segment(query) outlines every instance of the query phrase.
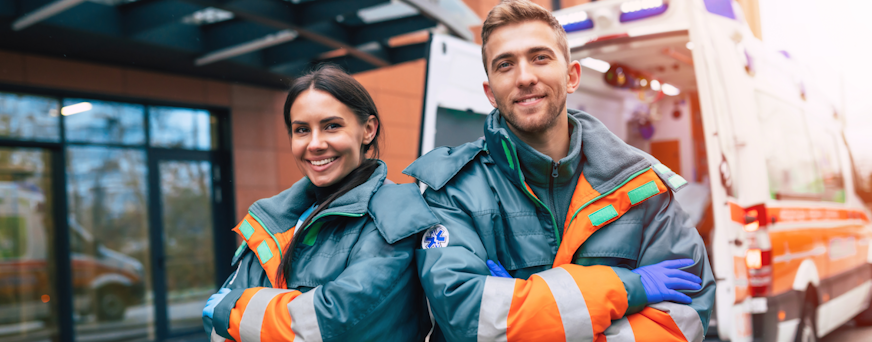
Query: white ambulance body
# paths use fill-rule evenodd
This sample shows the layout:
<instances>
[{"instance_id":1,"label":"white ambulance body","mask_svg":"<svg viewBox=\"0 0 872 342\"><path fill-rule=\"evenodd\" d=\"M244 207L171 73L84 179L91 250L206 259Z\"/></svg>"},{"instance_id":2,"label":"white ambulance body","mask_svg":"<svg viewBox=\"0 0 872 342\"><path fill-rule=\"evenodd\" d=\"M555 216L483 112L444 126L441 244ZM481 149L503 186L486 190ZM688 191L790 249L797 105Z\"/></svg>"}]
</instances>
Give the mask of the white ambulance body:
<instances>
[{"instance_id":1,"label":"white ambulance body","mask_svg":"<svg viewBox=\"0 0 872 342\"><path fill-rule=\"evenodd\" d=\"M572 58L583 64L580 89L567 97L567 107L584 110L601 120L617 137L653 155L688 180L690 185L675 195L705 240L717 283L717 296L708 336L730 341L794 341L798 333L801 341L814 341L867 309L872 288L872 256L869 252L872 215L854 193L851 160L842 135L843 122L836 107L817 91L807 73L785 54L767 50L742 20L739 6L727 0L604 0L554 12L566 29ZM429 56L421 141L422 155L437 146L455 145L481 137L484 117L492 109L480 85L486 78L481 61L480 46L445 36L433 35Z\"/></svg>"}]
</instances>

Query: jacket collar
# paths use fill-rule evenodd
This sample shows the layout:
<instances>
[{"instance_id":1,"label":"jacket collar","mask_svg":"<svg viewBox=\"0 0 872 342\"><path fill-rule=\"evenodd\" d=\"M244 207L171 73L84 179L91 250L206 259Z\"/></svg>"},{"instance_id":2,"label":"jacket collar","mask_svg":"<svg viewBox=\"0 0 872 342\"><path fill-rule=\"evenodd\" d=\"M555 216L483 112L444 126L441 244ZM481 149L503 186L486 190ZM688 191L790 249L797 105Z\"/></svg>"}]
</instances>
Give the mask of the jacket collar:
<instances>
[{"instance_id":1,"label":"jacket collar","mask_svg":"<svg viewBox=\"0 0 872 342\"><path fill-rule=\"evenodd\" d=\"M314 189L315 187L308 178L304 177L288 189L273 197L259 200L250 207L249 211L256 215L267 227L272 233L282 233L294 227L301 214L315 202ZM353 216L361 216L366 214L371 197L385 182L387 174L387 168L383 161L377 160L379 165L366 182L349 191L332 202L324 212L329 213L336 213Z\"/></svg>"},{"instance_id":2,"label":"jacket collar","mask_svg":"<svg viewBox=\"0 0 872 342\"><path fill-rule=\"evenodd\" d=\"M579 162L582 158L581 149L581 139L582 131L579 123L573 116L567 116L570 124L570 135L569 150L567 156L557 161L557 174L556 179L553 175L554 171L553 167L555 162L552 158L542 153L528 145L518 138L508 127L504 118L500 115L497 119L496 125L503 128L516 148L522 171L527 183L540 187L547 187L553 177L555 185L564 185L571 182L575 173L579 166Z\"/></svg>"},{"instance_id":3,"label":"jacket collar","mask_svg":"<svg viewBox=\"0 0 872 342\"><path fill-rule=\"evenodd\" d=\"M589 114L578 110L568 109L569 118L576 127L573 136L579 141L571 142L570 155L563 159L581 160L581 169L578 169L578 163L567 162L564 169L559 168L558 172L578 172L583 171L586 180L598 193L605 193L622 183L636 173L652 165L653 158L649 159L644 153L628 145L613 134L598 120ZM526 176L519 164L519 150L523 148L531 150L546 158L548 158L519 140L515 142L507 128L500 124L502 119L498 109L494 109L489 115L484 128L486 143L492 159L499 169L520 189L525 189ZM541 167L529 171L530 178L541 174L546 177L550 176L550 164L547 173L540 171ZM530 151L520 152L521 156ZM560 173L559 178L564 176Z\"/></svg>"}]
</instances>

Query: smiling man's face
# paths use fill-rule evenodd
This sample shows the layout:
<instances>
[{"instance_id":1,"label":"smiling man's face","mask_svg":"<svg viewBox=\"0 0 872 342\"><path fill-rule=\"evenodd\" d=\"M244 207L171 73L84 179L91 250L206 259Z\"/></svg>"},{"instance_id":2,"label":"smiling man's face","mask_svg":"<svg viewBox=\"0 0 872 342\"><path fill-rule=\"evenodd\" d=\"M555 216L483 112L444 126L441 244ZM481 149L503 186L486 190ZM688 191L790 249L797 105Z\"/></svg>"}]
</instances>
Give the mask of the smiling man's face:
<instances>
[{"instance_id":1,"label":"smiling man's face","mask_svg":"<svg viewBox=\"0 0 872 342\"><path fill-rule=\"evenodd\" d=\"M558 119L566 115L566 96L577 88L577 76L574 72L580 73L580 67L571 66L566 60L557 41L557 36L549 25L541 21L527 21L519 23L502 26L492 32L485 47L488 76L488 80L484 84L485 91L492 105L499 109L513 131L522 135L545 133L556 124ZM566 87L570 82L575 84L570 90ZM571 76L576 76L575 81L571 80Z\"/></svg>"}]
</instances>

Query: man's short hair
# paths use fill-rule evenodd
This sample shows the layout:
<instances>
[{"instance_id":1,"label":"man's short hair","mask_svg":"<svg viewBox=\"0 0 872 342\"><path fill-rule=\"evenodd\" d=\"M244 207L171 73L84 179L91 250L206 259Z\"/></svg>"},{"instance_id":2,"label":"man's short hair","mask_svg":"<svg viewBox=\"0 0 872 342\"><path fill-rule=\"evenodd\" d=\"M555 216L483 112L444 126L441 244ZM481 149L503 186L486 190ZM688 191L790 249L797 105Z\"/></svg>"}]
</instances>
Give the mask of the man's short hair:
<instances>
[{"instance_id":1,"label":"man's short hair","mask_svg":"<svg viewBox=\"0 0 872 342\"><path fill-rule=\"evenodd\" d=\"M482 59L486 73L488 73L487 62L485 47L492 32L498 28L503 26L530 21L541 21L549 25L555 33L558 46L563 53L566 61L569 62L569 55L568 44L565 30L552 13L539 5L528 0L503 0L489 12L483 24L481 33L482 43Z\"/></svg>"}]
</instances>

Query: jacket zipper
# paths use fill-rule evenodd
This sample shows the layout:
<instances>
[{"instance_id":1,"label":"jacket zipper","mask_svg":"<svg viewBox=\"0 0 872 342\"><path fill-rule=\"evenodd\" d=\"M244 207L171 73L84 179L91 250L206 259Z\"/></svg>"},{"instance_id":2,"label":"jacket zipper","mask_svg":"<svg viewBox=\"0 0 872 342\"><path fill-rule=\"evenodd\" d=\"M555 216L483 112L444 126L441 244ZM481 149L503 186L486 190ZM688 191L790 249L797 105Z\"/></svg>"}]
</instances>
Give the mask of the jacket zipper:
<instances>
[{"instance_id":1,"label":"jacket zipper","mask_svg":"<svg viewBox=\"0 0 872 342\"><path fill-rule=\"evenodd\" d=\"M523 177L521 173L520 166L518 166L519 179L521 182L524 193L533 201L548 212L549 216L551 219L555 237L558 248L561 243L561 238L559 234L558 227L556 224L556 219L550 209L540 200L533 194L528 190L523 180ZM512 147L512 153L516 153L514 143L507 137L505 137L505 141ZM511 155L505 155L510 161L513 156Z\"/></svg>"},{"instance_id":2,"label":"jacket zipper","mask_svg":"<svg viewBox=\"0 0 872 342\"><path fill-rule=\"evenodd\" d=\"M551 201L551 206L555 206L554 195L554 185L555 181L558 176L558 170L559 162L556 163L552 162L552 170L551 177L549 180L549 194ZM556 218L555 221L556 223Z\"/></svg>"}]
</instances>

